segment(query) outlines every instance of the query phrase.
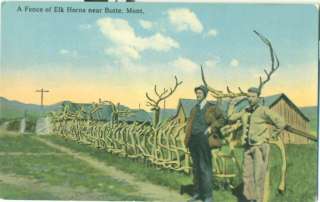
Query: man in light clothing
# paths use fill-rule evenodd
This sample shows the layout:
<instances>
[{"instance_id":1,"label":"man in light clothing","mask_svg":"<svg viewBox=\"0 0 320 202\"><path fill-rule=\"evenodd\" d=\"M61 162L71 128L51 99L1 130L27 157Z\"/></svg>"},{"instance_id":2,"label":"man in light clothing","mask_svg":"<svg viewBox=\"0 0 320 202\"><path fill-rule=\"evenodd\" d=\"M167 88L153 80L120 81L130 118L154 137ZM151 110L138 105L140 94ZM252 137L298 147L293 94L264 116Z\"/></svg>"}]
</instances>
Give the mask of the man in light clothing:
<instances>
[{"instance_id":1,"label":"man in light clothing","mask_svg":"<svg viewBox=\"0 0 320 202\"><path fill-rule=\"evenodd\" d=\"M258 92L259 94L258 88L252 87L248 89L248 98L250 105L245 111L250 113L249 119L247 124L248 128L244 128L243 130L247 130L247 135L244 155L243 168L243 176L244 188L243 193L247 200L251 201L262 202L264 197L264 192L265 176L267 175L270 147L267 141L272 136L277 136L282 132L286 125L284 121L276 112L272 112L269 108L261 105L259 101ZM270 134L270 127L271 125L273 130Z\"/></svg>"}]
</instances>

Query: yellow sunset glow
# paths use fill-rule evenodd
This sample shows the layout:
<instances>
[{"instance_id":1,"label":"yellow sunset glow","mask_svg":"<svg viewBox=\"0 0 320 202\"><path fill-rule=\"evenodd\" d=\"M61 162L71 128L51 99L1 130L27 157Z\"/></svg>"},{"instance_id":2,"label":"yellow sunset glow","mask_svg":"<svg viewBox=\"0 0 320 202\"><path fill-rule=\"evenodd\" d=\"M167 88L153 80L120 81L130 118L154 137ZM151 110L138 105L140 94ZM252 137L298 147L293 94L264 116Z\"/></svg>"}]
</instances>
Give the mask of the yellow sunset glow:
<instances>
[{"instance_id":1,"label":"yellow sunset glow","mask_svg":"<svg viewBox=\"0 0 320 202\"><path fill-rule=\"evenodd\" d=\"M14 100L26 103L40 104L40 93L34 92L38 89L42 88L50 90L50 92L44 94L44 104L47 105L53 104L65 100L69 100L74 102L85 103L97 102L100 98L103 100L110 100L116 103L120 103L128 106L132 108L138 108L140 103L141 108L147 109L145 93L149 92L150 96L154 98L153 84L135 84L119 86L120 85L108 86L100 81L95 83L85 82L81 82L77 80L70 80L64 81L57 86L57 82L48 81L44 82L45 79L37 80L34 78L29 78L21 79L7 77L1 80L1 96ZM266 96L280 93L284 93L298 106L312 106L317 104L317 91L316 82L311 82L308 88L298 88L295 86L282 86L277 88L277 84L271 84L264 89L263 96ZM176 108L178 103L179 98L194 98L193 88L201 83L199 79L195 79L189 82L184 82L173 95L166 100L166 108ZM225 90L225 84L220 81L214 81L216 88L220 90ZM164 87L169 88L173 83L173 79L167 82L168 85L159 85L161 90ZM251 82L244 82L241 88L245 89L251 85ZM232 86L235 91L237 86ZM212 98L210 95L208 99Z\"/></svg>"}]
</instances>

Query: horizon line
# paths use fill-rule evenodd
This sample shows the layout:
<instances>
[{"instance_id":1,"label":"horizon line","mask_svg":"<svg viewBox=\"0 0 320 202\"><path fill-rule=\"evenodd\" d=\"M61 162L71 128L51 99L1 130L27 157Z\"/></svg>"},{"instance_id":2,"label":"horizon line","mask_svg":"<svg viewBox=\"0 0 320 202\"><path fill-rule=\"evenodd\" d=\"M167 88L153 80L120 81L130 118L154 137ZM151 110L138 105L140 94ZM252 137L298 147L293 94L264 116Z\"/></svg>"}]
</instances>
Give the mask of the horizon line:
<instances>
[{"instance_id":1,"label":"horizon line","mask_svg":"<svg viewBox=\"0 0 320 202\"><path fill-rule=\"evenodd\" d=\"M98 103L94 101L90 102L75 102L71 100L62 100L51 104L43 104L44 107L56 105L60 103L69 101L70 102L77 104L87 104ZM14 101L20 103L20 104L33 105L41 106L41 104L35 103L31 103L20 101L15 99L11 99L4 96L0 96L0 98L3 98L9 101ZM299 106L297 105L299 108L304 107L318 107L318 105L316 104L314 105L305 105ZM266 97L280 94L284 94L291 100L285 93L278 93L269 95L265 96L261 96L263 97ZM195 100L195 98L179 98L179 100L182 99L188 99ZM125 103L117 102L124 106L128 106ZM165 108L168 109L176 109L176 107L174 108ZM140 109L145 109L142 107L140 107ZM210 99L206 99L210 101L212 100ZM292 100L294 103L296 106L295 102ZM133 108L131 109L135 109L137 108ZM149 108L147 107L146 107L147 109ZM152 110L147 110L150 111Z\"/></svg>"}]
</instances>

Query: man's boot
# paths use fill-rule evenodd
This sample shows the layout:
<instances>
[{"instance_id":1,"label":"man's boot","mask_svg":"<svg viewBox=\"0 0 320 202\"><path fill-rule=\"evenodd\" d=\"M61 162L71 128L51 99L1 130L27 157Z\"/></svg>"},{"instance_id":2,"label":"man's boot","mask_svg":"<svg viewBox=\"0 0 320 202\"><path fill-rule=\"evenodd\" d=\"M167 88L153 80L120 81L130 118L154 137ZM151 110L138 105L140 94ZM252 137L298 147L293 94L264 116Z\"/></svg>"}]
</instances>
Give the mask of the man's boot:
<instances>
[{"instance_id":1,"label":"man's boot","mask_svg":"<svg viewBox=\"0 0 320 202\"><path fill-rule=\"evenodd\" d=\"M200 199L200 195L196 193L197 194L194 194L192 198L187 201L188 202L194 202Z\"/></svg>"},{"instance_id":2,"label":"man's boot","mask_svg":"<svg viewBox=\"0 0 320 202\"><path fill-rule=\"evenodd\" d=\"M212 197L208 197L204 199L204 202L213 202Z\"/></svg>"}]
</instances>

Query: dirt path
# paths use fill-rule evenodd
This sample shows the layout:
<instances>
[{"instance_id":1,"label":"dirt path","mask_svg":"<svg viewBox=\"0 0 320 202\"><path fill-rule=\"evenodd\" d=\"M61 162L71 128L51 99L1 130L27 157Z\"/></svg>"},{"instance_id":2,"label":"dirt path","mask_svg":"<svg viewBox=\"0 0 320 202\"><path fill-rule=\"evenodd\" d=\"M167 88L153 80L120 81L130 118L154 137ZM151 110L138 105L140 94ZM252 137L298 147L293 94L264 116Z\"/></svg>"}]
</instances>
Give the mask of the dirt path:
<instances>
[{"instance_id":1,"label":"dirt path","mask_svg":"<svg viewBox=\"0 0 320 202\"><path fill-rule=\"evenodd\" d=\"M0 152L0 156L45 156L58 155L58 156L60 155L65 156L63 155L67 155L69 154L62 153L52 152L40 153L24 152Z\"/></svg>"},{"instance_id":2,"label":"dirt path","mask_svg":"<svg viewBox=\"0 0 320 202\"><path fill-rule=\"evenodd\" d=\"M40 137L34 137L34 138L47 145L58 150L67 154L75 158L85 162L89 165L98 170L102 171L106 175L116 179L125 181L131 185L135 186L139 190L139 194L148 198L153 199L156 201L169 201L180 202L185 201L189 198L185 195L181 196L180 194L173 190L161 186L146 182L139 181L137 178L114 167L113 166L109 166L83 153L78 153L70 149L60 145L55 144L51 142Z\"/></svg>"},{"instance_id":3,"label":"dirt path","mask_svg":"<svg viewBox=\"0 0 320 202\"><path fill-rule=\"evenodd\" d=\"M102 195L98 192L94 192L83 187L80 187L72 188L68 186L56 186L42 182L39 181L31 178L19 176L4 174L0 173L0 182L5 184L12 185L22 188L30 189L35 190L41 192L46 192L51 194L57 198L59 199L66 200L102 200L104 199Z\"/></svg>"}]
</instances>

